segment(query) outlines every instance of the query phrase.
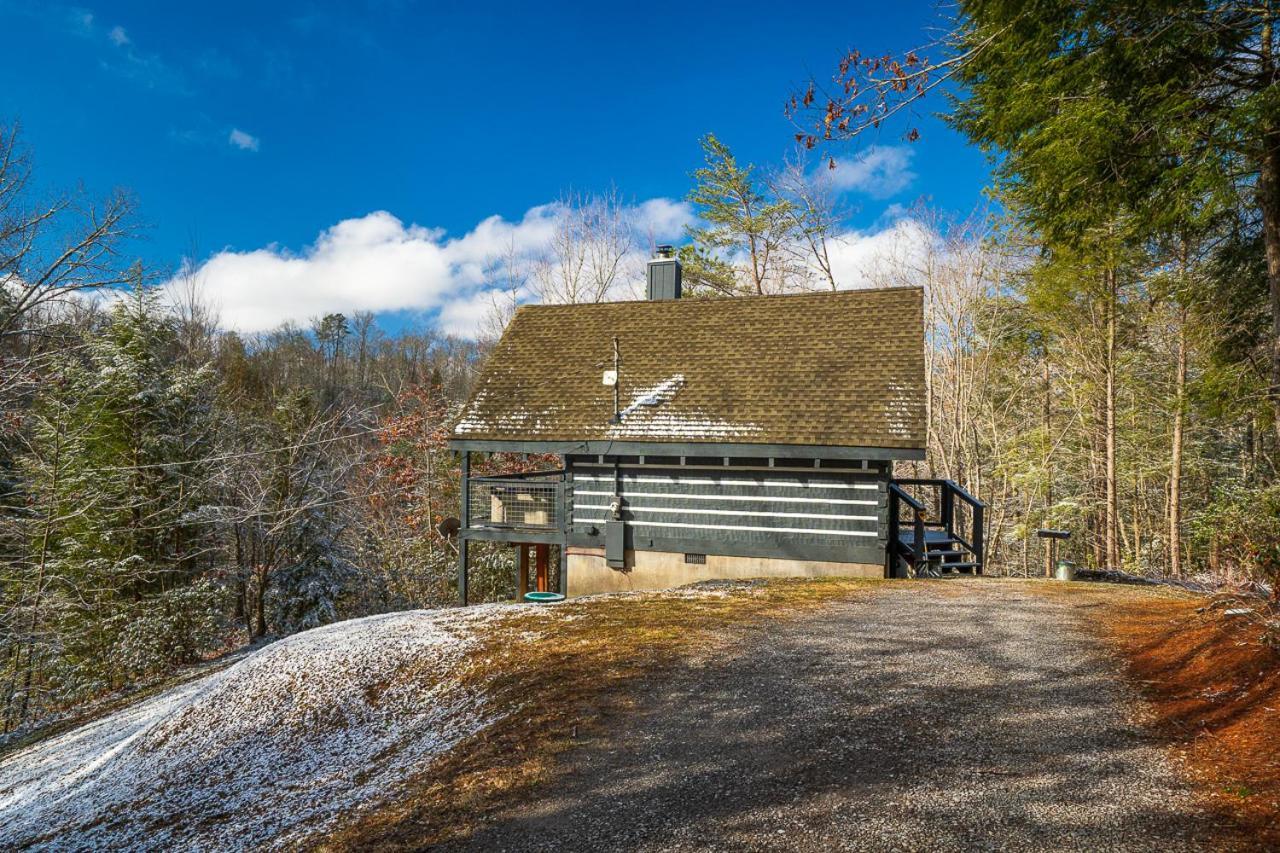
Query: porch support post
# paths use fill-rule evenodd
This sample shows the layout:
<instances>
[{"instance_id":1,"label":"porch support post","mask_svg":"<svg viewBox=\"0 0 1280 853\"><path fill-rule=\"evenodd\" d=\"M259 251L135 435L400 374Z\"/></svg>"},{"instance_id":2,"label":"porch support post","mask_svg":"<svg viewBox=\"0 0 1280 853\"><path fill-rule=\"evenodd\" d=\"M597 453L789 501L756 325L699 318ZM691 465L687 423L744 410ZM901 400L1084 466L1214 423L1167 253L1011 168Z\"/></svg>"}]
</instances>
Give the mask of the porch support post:
<instances>
[{"instance_id":1,"label":"porch support post","mask_svg":"<svg viewBox=\"0 0 1280 853\"><path fill-rule=\"evenodd\" d=\"M976 574L985 574L985 505L978 504L973 506L973 529L971 533L972 549L975 553L977 565Z\"/></svg>"},{"instance_id":2,"label":"porch support post","mask_svg":"<svg viewBox=\"0 0 1280 853\"><path fill-rule=\"evenodd\" d=\"M947 536L955 536L955 495L951 487L952 485L949 481L945 481L939 486L940 498L940 509L945 530Z\"/></svg>"},{"instance_id":3,"label":"porch support post","mask_svg":"<svg viewBox=\"0 0 1280 853\"><path fill-rule=\"evenodd\" d=\"M460 604L465 607L468 603L468 541L466 534L469 526L470 510L470 487L469 480L470 458L470 451L463 451L461 458L461 484L460 529L458 539L459 566L458 571L458 587Z\"/></svg>"},{"instance_id":4,"label":"porch support post","mask_svg":"<svg viewBox=\"0 0 1280 853\"><path fill-rule=\"evenodd\" d=\"M548 585L549 553L550 545L545 543L539 543L535 546L536 560L536 587L539 592L548 592Z\"/></svg>"},{"instance_id":5,"label":"porch support post","mask_svg":"<svg viewBox=\"0 0 1280 853\"><path fill-rule=\"evenodd\" d=\"M567 542L562 542L559 551L558 569L557 592L567 597L567 568L568 556L567 549L568 547Z\"/></svg>"}]
</instances>

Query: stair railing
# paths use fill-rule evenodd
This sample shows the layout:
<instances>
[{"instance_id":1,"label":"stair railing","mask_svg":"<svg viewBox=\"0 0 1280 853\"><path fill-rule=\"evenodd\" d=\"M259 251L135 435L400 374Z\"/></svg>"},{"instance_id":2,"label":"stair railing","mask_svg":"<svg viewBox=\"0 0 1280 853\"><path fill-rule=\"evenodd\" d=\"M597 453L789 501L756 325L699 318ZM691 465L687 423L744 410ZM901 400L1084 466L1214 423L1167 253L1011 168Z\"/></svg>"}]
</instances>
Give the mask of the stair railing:
<instances>
[{"instance_id":1,"label":"stair railing","mask_svg":"<svg viewBox=\"0 0 1280 853\"><path fill-rule=\"evenodd\" d=\"M925 531L927 511L924 505L902 488L895 482L891 482L888 487L888 547L890 558L891 575L896 573L898 558L909 555L912 566L918 568L923 564L926 554L926 542ZM913 531L911 550L906 552L901 541L899 532L902 524L901 508L904 503L912 513L912 525Z\"/></svg>"},{"instance_id":2,"label":"stair railing","mask_svg":"<svg viewBox=\"0 0 1280 853\"><path fill-rule=\"evenodd\" d=\"M913 534L913 541L922 539L924 526L944 529L948 537L963 545L974 554L975 574L983 574L985 566L985 503L972 495L952 480L938 479L907 478L892 481L889 488L889 513L891 539L898 537L901 523L897 502L902 501L921 508L916 514L916 530ZM906 492L903 486L921 486L938 490L939 521L923 523L924 505ZM967 537L961 534L960 527L957 523L957 502L967 504L971 511L971 522Z\"/></svg>"}]
</instances>

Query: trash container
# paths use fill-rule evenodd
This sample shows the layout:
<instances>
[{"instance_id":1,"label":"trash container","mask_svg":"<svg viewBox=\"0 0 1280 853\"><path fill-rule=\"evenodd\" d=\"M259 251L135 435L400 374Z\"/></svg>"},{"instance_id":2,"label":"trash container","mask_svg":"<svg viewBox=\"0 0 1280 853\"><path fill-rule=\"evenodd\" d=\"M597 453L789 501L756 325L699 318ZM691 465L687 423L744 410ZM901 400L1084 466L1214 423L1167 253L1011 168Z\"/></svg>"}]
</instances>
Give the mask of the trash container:
<instances>
[{"instance_id":1,"label":"trash container","mask_svg":"<svg viewBox=\"0 0 1280 853\"><path fill-rule=\"evenodd\" d=\"M1058 560L1055 571L1055 579L1061 581L1074 581L1076 578L1076 566L1074 562L1066 560Z\"/></svg>"}]
</instances>

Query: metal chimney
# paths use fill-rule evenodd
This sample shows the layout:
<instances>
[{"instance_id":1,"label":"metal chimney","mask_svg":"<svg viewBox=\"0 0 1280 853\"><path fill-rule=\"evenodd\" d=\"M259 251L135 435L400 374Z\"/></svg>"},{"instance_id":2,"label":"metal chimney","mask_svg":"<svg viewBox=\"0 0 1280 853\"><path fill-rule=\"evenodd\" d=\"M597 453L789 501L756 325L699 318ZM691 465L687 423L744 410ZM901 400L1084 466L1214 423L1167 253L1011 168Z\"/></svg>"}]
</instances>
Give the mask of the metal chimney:
<instances>
[{"instance_id":1,"label":"metal chimney","mask_svg":"<svg viewBox=\"0 0 1280 853\"><path fill-rule=\"evenodd\" d=\"M656 256L647 263L647 299L654 300L680 299L681 295L682 268L671 245L658 245L656 249Z\"/></svg>"}]
</instances>

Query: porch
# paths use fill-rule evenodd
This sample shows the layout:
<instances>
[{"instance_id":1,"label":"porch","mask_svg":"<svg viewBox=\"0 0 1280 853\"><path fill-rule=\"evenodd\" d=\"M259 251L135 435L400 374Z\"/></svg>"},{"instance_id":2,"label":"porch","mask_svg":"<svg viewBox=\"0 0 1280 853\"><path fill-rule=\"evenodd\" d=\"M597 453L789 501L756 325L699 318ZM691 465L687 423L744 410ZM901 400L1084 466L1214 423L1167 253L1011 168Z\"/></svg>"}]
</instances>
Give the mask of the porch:
<instances>
[{"instance_id":1,"label":"porch","mask_svg":"<svg viewBox=\"0 0 1280 853\"><path fill-rule=\"evenodd\" d=\"M953 481L944 479L904 478L891 481L888 490L888 574L892 577L939 577L946 573L983 574L985 566L985 504Z\"/></svg>"},{"instance_id":2,"label":"porch","mask_svg":"<svg viewBox=\"0 0 1280 853\"><path fill-rule=\"evenodd\" d=\"M501 474L497 476L470 476L470 453L464 453L462 476L462 523L458 532L460 567L466 567L469 542L484 541L505 543L516 549L518 601L529 591L565 591L567 517L566 512L566 477L563 469ZM458 581L461 601L465 606L468 598L466 569L461 568ZM558 550L553 580L551 561L553 546Z\"/></svg>"}]
</instances>

